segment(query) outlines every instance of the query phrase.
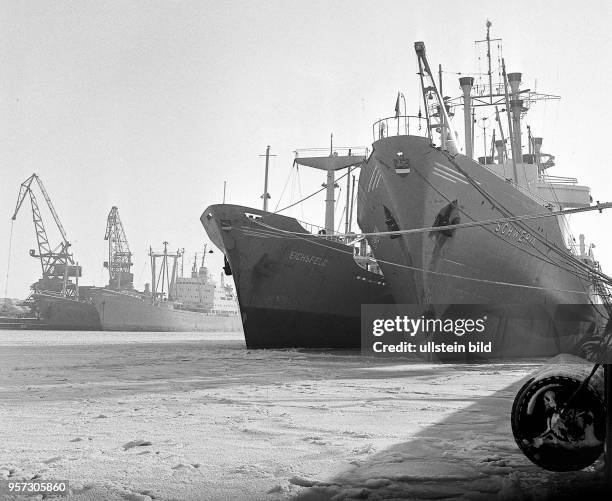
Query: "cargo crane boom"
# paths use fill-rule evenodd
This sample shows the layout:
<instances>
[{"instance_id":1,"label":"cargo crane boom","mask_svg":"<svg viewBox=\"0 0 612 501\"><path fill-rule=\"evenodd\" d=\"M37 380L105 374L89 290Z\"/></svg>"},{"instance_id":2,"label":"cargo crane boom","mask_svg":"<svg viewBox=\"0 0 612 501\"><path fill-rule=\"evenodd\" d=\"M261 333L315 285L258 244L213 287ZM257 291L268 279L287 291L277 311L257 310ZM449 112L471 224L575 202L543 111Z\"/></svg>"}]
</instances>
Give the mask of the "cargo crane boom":
<instances>
[{"instance_id":1,"label":"cargo crane boom","mask_svg":"<svg viewBox=\"0 0 612 501\"><path fill-rule=\"evenodd\" d=\"M109 271L109 287L118 290L133 290L133 275L130 270L133 263L131 260L132 255L118 211L117 207L113 206L108 214L106 230L104 240L109 242L108 246L109 260L103 264Z\"/></svg>"},{"instance_id":2,"label":"cargo crane boom","mask_svg":"<svg viewBox=\"0 0 612 501\"><path fill-rule=\"evenodd\" d=\"M16 206L12 219L14 222L25 199L29 195L31 203L33 221L37 239L38 255L34 249L30 250L30 256L40 259L42 275L42 279L31 287L37 292L46 291L55 293L60 292L63 296L72 297L78 297L78 286L68 282L69 277L81 277L81 268L74 261L69 251L70 244L58 215L40 177L35 172L21 184ZM62 241L52 249L43 220L38 202L33 190L34 180L42 194L61 236Z\"/></svg>"}]
</instances>

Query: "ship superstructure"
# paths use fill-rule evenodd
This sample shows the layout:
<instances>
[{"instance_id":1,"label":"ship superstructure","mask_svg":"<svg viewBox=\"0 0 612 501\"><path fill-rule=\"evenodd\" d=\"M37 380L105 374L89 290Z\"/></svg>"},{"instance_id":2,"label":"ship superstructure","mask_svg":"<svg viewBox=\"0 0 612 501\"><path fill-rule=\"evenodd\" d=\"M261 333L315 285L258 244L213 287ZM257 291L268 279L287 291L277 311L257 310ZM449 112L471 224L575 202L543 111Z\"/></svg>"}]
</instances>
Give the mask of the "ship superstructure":
<instances>
[{"instance_id":1,"label":"ship superstructure","mask_svg":"<svg viewBox=\"0 0 612 501\"><path fill-rule=\"evenodd\" d=\"M209 272L204 263L206 252L206 246L202 255L200 266L198 268L198 259L197 254L195 254L191 272L189 277L177 277L174 286L173 297L187 309L204 311L205 312L213 312L216 286L209 275Z\"/></svg>"},{"instance_id":2,"label":"ship superstructure","mask_svg":"<svg viewBox=\"0 0 612 501\"><path fill-rule=\"evenodd\" d=\"M214 291L213 306L213 313L221 315L239 315L240 313L238 300L236 294L232 285L225 282L225 276L223 272L220 275L220 286L216 286Z\"/></svg>"},{"instance_id":3,"label":"ship superstructure","mask_svg":"<svg viewBox=\"0 0 612 501\"><path fill-rule=\"evenodd\" d=\"M169 251L168 242L163 242L163 250L157 251L150 247L149 252L151 275L151 283L146 285L143 293L133 288L133 276L130 271L132 255L119 216L117 207L113 207L108 217L106 235L109 242L109 261L105 265L109 271L109 285L105 288L87 288L88 296L97 309L103 330L150 331L240 331L239 318L215 314L212 307L215 285L210 282L204 263L196 272L195 263L191 278L179 277L179 260L183 258L184 250Z\"/></svg>"}]
</instances>

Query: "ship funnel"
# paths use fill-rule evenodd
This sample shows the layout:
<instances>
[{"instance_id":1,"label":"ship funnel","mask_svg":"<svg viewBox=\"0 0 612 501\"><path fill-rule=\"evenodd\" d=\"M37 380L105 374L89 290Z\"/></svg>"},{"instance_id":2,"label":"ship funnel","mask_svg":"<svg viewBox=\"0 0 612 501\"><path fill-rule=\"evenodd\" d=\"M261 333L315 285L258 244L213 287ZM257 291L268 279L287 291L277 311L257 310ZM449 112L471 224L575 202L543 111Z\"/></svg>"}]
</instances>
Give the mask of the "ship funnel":
<instances>
[{"instance_id":1,"label":"ship funnel","mask_svg":"<svg viewBox=\"0 0 612 501\"><path fill-rule=\"evenodd\" d=\"M474 81L474 77L462 77L458 79L463 92L464 109L465 147L465 153L467 157L472 158L473 156L472 133L471 103L471 91Z\"/></svg>"},{"instance_id":2,"label":"ship funnel","mask_svg":"<svg viewBox=\"0 0 612 501\"><path fill-rule=\"evenodd\" d=\"M583 257L586 255L585 236L584 234L580 234L579 236L580 256Z\"/></svg>"},{"instance_id":3,"label":"ship funnel","mask_svg":"<svg viewBox=\"0 0 612 501\"><path fill-rule=\"evenodd\" d=\"M497 153L498 158L498 162L499 164L503 164L504 163L505 151L505 145L503 140L496 140L495 142L495 146Z\"/></svg>"},{"instance_id":4,"label":"ship funnel","mask_svg":"<svg viewBox=\"0 0 612 501\"><path fill-rule=\"evenodd\" d=\"M514 73L510 73L507 75L509 83L511 88L512 94L514 99L517 99L519 87L520 86L522 74L520 72L516 72Z\"/></svg>"},{"instance_id":5,"label":"ship funnel","mask_svg":"<svg viewBox=\"0 0 612 501\"><path fill-rule=\"evenodd\" d=\"M513 128L513 137L514 141L513 150L513 157L516 162L521 162L522 156L522 149L521 126L521 114L523 106L523 100L519 99L511 99L510 102L510 106L512 110Z\"/></svg>"},{"instance_id":6,"label":"ship funnel","mask_svg":"<svg viewBox=\"0 0 612 501\"><path fill-rule=\"evenodd\" d=\"M533 145L535 157L535 161L539 166L540 162L541 152L542 143L543 139L540 137L536 137L534 138L533 139Z\"/></svg>"}]
</instances>

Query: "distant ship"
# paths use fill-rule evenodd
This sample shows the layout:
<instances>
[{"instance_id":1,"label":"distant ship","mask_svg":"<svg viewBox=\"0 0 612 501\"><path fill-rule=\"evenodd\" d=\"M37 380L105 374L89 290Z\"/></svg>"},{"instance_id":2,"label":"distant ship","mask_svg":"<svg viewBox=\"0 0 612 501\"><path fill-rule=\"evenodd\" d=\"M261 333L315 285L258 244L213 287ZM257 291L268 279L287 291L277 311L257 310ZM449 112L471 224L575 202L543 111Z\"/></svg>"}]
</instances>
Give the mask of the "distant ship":
<instances>
[{"instance_id":1,"label":"distant ship","mask_svg":"<svg viewBox=\"0 0 612 501\"><path fill-rule=\"evenodd\" d=\"M0 329L152 331L242 331L237 300L230 285L217 286L208 275L203 256L201 268L196 271L195 266L191 277L178 277L177 259L183 253L169 254L165 243L163 253L150 252L152 271L152 288L140 293L134 289L133 282L131 255L117 208L113 207L108 215L105 238L109 243L109 259L105 264L109 271L109 283L107 287L84 286L77 283L82 271L68 251L70 245L48 195L38 175L34 174L22 184L14 219L28 193L31 199L35 226L40 252L30 251L32 256L41 260L43 277L31 286L32 293L24 303L29 307L29 312L16 315L0 315ZM38 185L43 194L62 236L62 241L56 249L51 249L33 189ZM158 258L163 261L159 271L155 266ZM173 270L169 270L169 259L174 259Z\"/></svg>"},{"instance_id":2,"label":"distant ship","mask_svg":"<svg viewBox=\"0 0 612 501\"><path fill-rule=\"evenodd\" d=\"M605 285L609 283L581 236L579 245L571 236L563 212L569 210L591 210L590 188L578 184L575 179L548 175L548 169L554 165L554 157L541 153L541 138L532 137L528 128L528 153L523 155L521 119L531 103L549 97L520 89L521 73L503 73L504 82L497 86L487 83L474 88L474 77L462 77L466 154L459 154L449 115L453 101L441 95L426 58L424 44L418 41L415 45L421 77L425 115L411 117L398 115L378 121L373 127L375 138L372 154L362 166L358 192L358 222L368 240L396 302L423 305L423 311L441 304L436 315L444 315L444 305L453 305L454 313L473 311L476 304L488 317L487 329L504 355L552 355L562 352L581 354L582 347L602 326L601 303L609 300ZM473 159L473 110L484 104L496 110L501 139L485 143L488 152L477 161ZM498 107L507 110L510 131L504 129ZM440 138L432 137L437 130Z\"/></svg>"},{"instance_id":3,"label":"distant ship","mask_svg":"<svg viewBox=\"0 0 612 501\"><path fill-rule=\"evenodd\" d=\"M152 302L151 297L143 294L100 289L93 289L90 293L90 297L98 313L100 319L102 330L123 331L160 331L164 332L181 331L206 331L225 332L232 331L237 332L241 331L240 317L236 315L221 315L199 311L193 311L185 309L173 301L164 301Z\"/></svg>"},{"instance_id":4,"label":"distant ship","mask_svg":"<svg viewBox=\"0 0 612 501\"><path fill-rule=\"evenodd\" d=\"M109 286L105 288L90 288L83 292L97 310L102 330L129 331L241 331L241 325L235 296L233 296L231 287L222 285L224 305L219 304L220 295L215 284L210 278L204 264L205 250L202 256L201 266L197 270L195 259L190 277L178 277L178 259L182 257L182 250L169 254L166 241L163 252L159 253L150 250L149 254L151 261L151 288L146 287L144 292L135 291L133 287L133 276L130 270L132 257L118 212L114 206L108 216L105 239L109 241L109 259L105 264L109 271Z\"/></svg>"},{"instance_id":5,"label":"distant ship","mask_svg":"<svg viewBox=\"0 0 612 501\"><path fill-rule=\"evenodd\" d=\"M68 297L62 295L60 286L53 289L42 290L34 289L29 298L22 303L27 312L16 315L8 315L0 316L0 329L47 330L101 330L101 325L98 313L94 305L89 301Z\"/></svg>"}]
</instances>

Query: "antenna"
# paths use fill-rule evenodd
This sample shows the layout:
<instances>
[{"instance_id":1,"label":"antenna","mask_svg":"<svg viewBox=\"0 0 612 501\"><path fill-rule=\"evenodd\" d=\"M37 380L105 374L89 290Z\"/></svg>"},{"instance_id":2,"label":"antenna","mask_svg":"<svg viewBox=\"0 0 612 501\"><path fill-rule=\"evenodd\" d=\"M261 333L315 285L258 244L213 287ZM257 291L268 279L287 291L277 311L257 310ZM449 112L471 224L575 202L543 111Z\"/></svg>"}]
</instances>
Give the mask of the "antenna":
<instances>
[{"instance_id":1,"label":"antenna","mask_svg":"<svg viewBox=\"0 0 612 501\"><path fill-rule=\"evenodd\" d=\"M268 187L269 165L269 160L270 156L277 156L275 155L270 155L270 147L268 144L265 155L259 155L261 156L265 156L266 160L265 167L264 190L264 194L260 197L263 199L263 211L268 212L268 201L271 197L268 191Z\"/></svg>"}]
</instances>

